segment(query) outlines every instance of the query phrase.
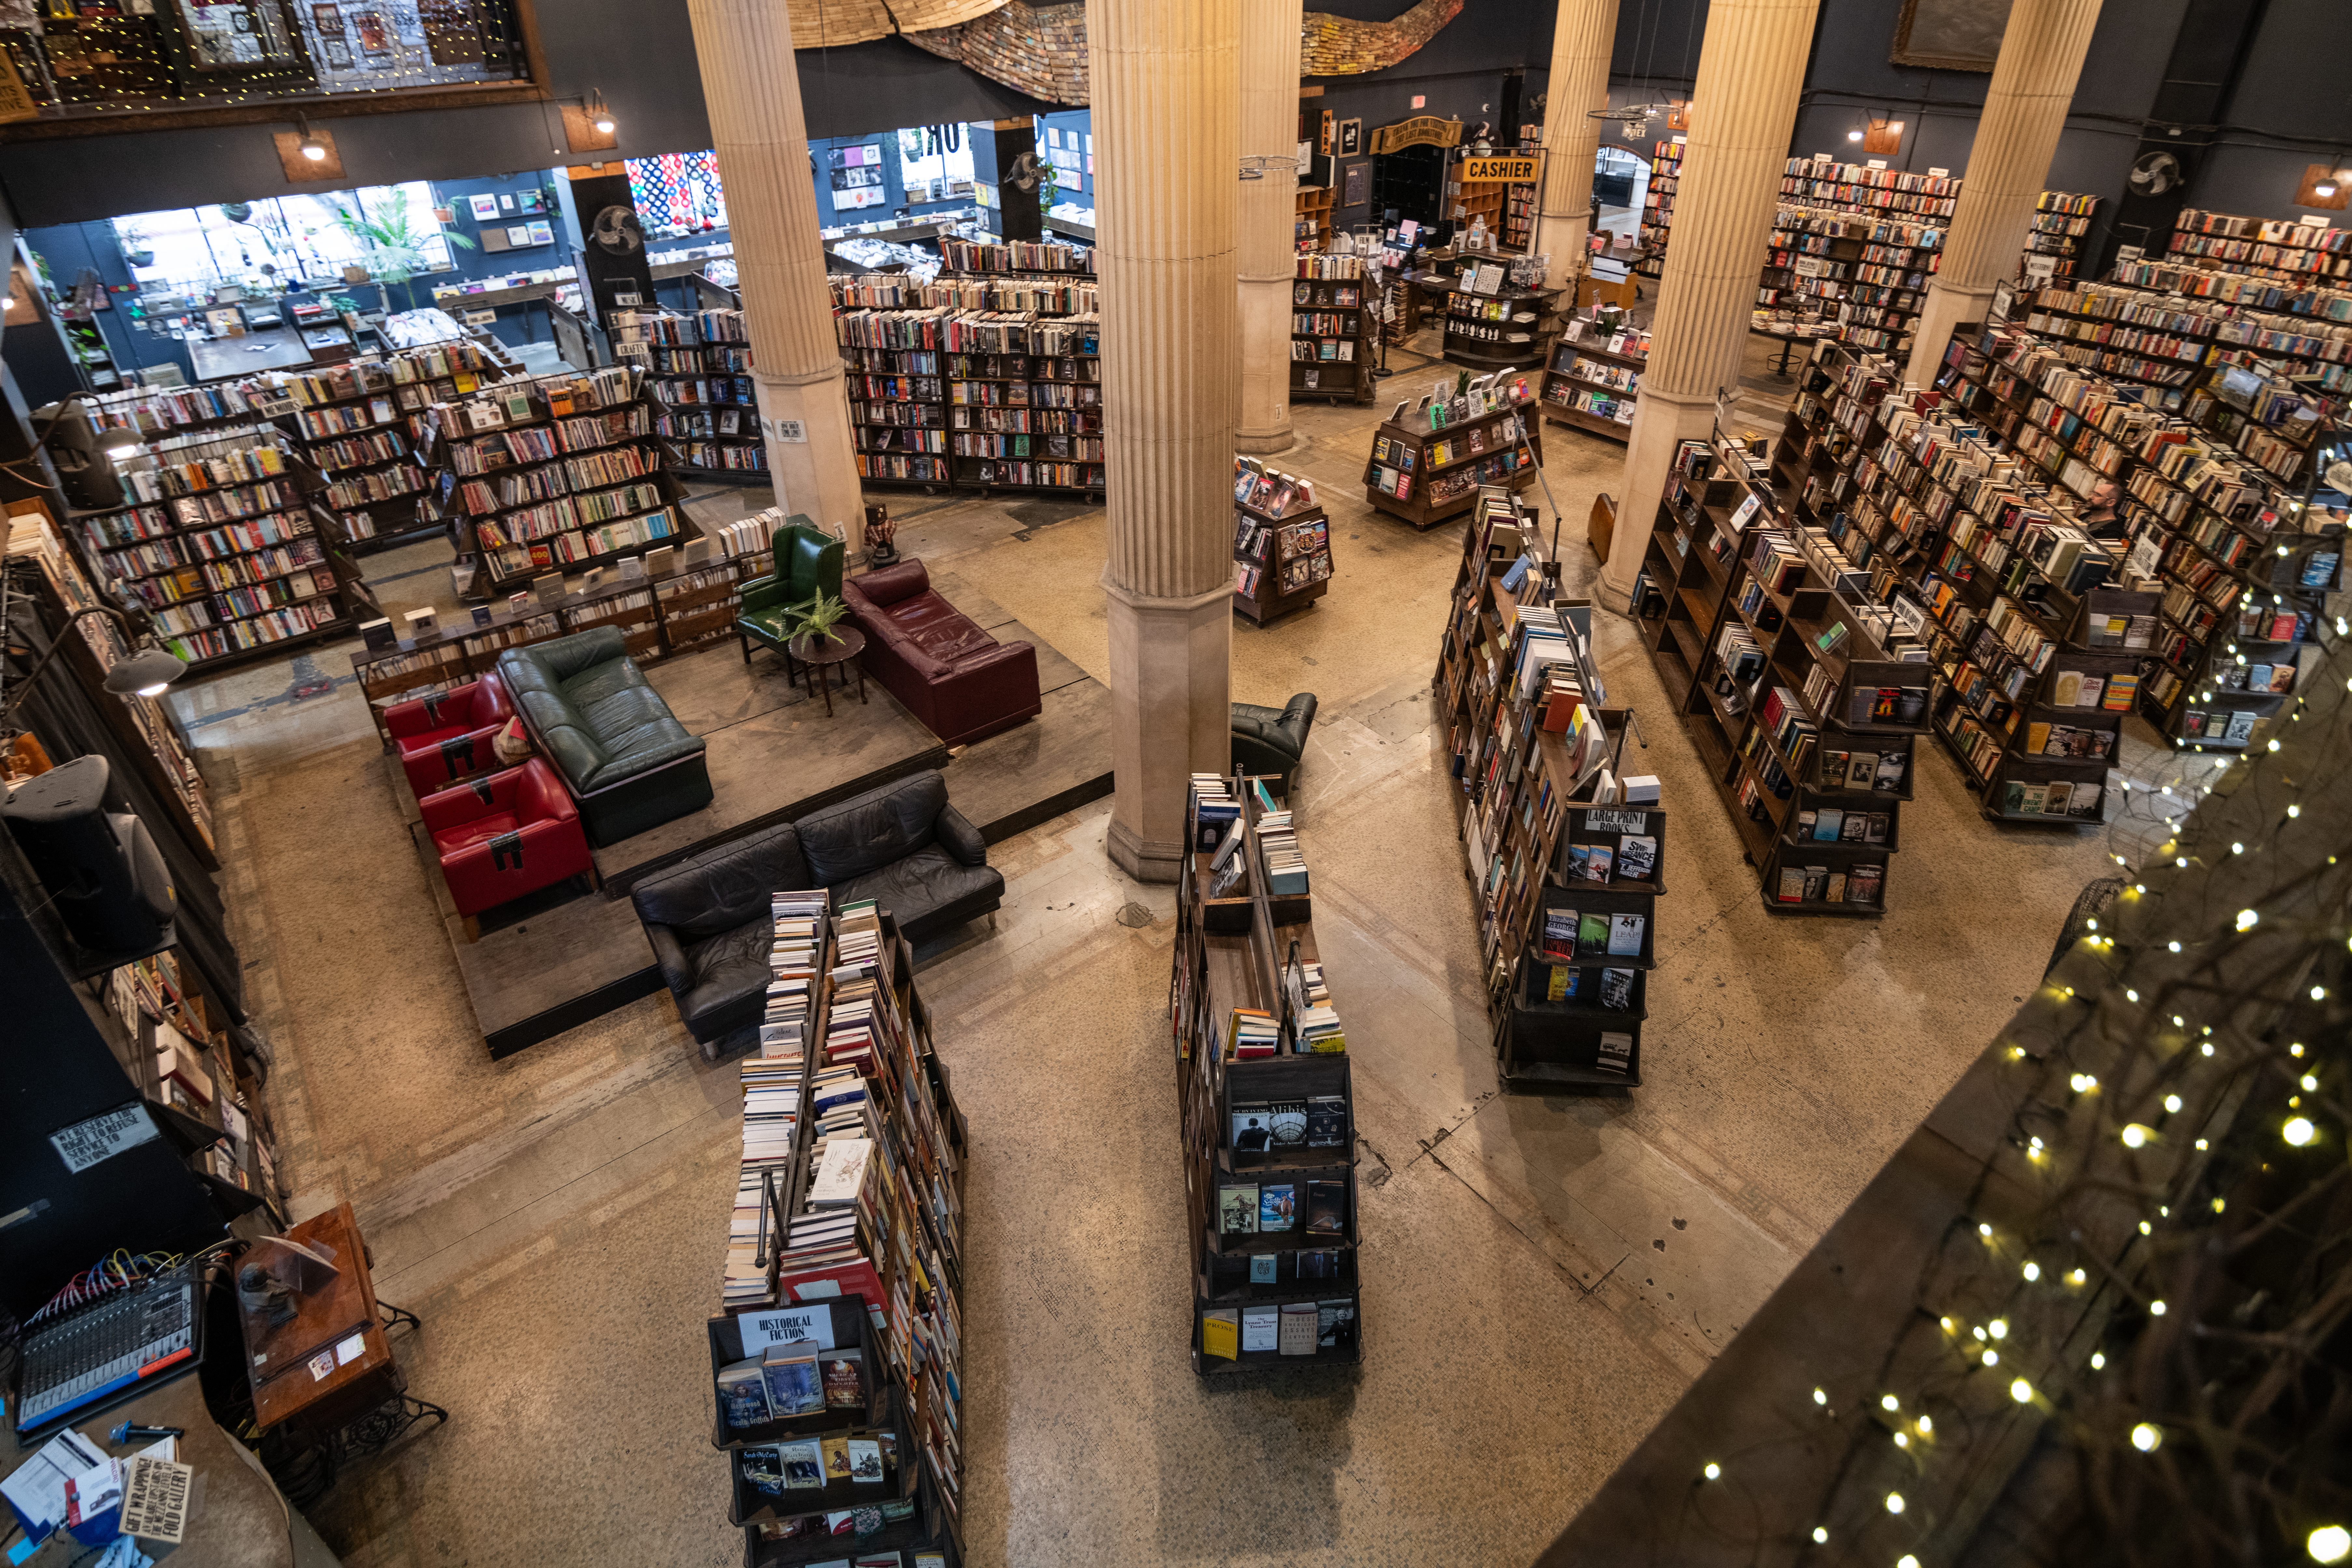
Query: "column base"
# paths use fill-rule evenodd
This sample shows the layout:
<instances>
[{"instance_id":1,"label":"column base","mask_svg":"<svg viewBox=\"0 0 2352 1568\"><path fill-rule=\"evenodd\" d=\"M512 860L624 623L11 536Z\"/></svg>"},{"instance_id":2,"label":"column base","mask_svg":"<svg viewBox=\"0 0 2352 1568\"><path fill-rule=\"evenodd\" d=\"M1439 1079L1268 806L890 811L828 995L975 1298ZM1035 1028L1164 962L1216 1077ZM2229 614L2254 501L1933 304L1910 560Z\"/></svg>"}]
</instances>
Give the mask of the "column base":
<instances>
[{"instance_id":1,"label":"column base","mask_svg":"<svg viewBox=\"0 0 2352 1568\"><path fill-rule=\"evenodd\" d=\"M803 513L826 531L841 531L851 556L863 554L864 502L850 433L845 387L842 370L838 366L805 378L752 373L776 502L789 514ZM783 432L796 424L800 439L783 439Z\"/></svg>"},{"instance_id":2,"label":"column base","mask_svg":"<svg viewBox=\"0 0 2352 1568\"><path fill-rule=\"evenodd\" d=\"M1189 776L1194 772L1226 772L1231 762L1230 653L1233 613L1230 584L1182 599L1143 596L1107 581L1104 584L1108 628L1115 792L1108 850L1115 865L1140 881L1174 881L1181 866Z\"/></svg>"},{"instance_id":3,"label":"column base","mask_svg":"<svg viewBox=\"0 0 2352 1568\"><path fill-rule=\"evenodd\" d=\"M1623 611L1630 606L1633 584L1639 574L1678 447L1683 440L1706 437L1713 428L1715 404L1712 395L1675 395L1644 384L1631 428L1611 552L1601 571L1608 608Z\"/></svg>"},{"instance_id":4,"label":"column base","mask_svg":"<svg viewBox=\"0 0 2352 1568\"><path fill-rule=\"evenodd\" d=\"M1287 452L1300 445L1297 432L1286 426L1282 428L1263 433L1251 433L1237 429L1234 437L1234 447L1237 453L1253 456L1276 455Z\"/></svg>"}]
</instances>

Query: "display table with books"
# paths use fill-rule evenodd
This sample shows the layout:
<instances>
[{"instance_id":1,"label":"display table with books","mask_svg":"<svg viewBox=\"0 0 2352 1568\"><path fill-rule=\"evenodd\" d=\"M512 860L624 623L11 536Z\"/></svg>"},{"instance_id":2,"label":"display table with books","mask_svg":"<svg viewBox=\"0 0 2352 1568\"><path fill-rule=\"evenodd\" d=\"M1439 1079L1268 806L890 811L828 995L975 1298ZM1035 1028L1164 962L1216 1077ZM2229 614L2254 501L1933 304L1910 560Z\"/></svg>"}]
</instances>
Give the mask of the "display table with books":
<instances>
[{"instance_id":1,"label":"display table with books","mask_svg":"<svg viewBox=\"0 0 2352 1568\"><path fill-rule=\"evenodd\" d=\"M1481 485L1503 485L1517 490L1533 482L1541 458L1539 421L1531 417L1536 392L1530 373L1500 371L1475 378L1448 375L1418 400L1399 401L1390 417L1377 428L1365 476L1367 502L1423 530L1470 510Z\"/></svg>"},{"instance_id":2,"label":"display table with books","mask_svg":"<svg viewBox=\"0 0 2352 1568\"><path fill-rule=\"evenodd\" d=\"M1357 1362L1362 1355L1354 1124L1348 1047L1315 944L1308 872L1291 818L1266 779L1201 773L1191 783L1186 823L1191 847L1180 871L1178 929L1170 994L1192 1278L1191 1359L1197 1374L1213 1378L1271 1367Z\"/></svg>"},{"instance_id":3,"label":"display table with books","mask_svg":"<svg viewBox=\"0 0 2352 1568\"><path fill-rule=\"evenodd\" d=\"M1270 469L1256 458L1237 458L1234 489L1236 529L1234 554L1239 572L1234 590L1235 609L1259 626L1309 605L1328 593L1333 568L1328 518L1316 500L1312 480Z\"/></svg>"}]
</instances>

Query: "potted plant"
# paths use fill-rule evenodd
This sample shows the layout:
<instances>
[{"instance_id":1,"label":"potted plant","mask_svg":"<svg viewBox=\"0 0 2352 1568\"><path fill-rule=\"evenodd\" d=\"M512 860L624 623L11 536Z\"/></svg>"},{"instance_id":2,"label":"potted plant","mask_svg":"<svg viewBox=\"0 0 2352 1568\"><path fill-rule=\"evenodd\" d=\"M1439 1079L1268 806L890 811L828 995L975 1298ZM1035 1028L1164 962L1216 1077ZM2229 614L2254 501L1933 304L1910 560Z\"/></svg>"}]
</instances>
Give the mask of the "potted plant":
<instances>
[{"instance_id":1,"label":"potted plant","mask_svg":"<svg viewBox=\"0 0 2352 1568\"><path fill-rule=\"evenodd\" d=\"M837 643L842 640L835 629L848 615L848 608L843 599L820 592L809 607L799 612L800 625L799 636L808 637L813 647L819 638Z\"/></svg>"},{"instance_id":2,"label":"potted plant","mask_svg":"<svg viewBox=\"0 0 2352 1568\"><path fill-rule=\"evenodd\" d=\"M125 261L131 267L152 266L153 259L152 242L142 224L133 220L123 223L119 229L119 238Z\"/></svg>"},{"instance_id":3,"label":"potted plant","mask_svg":"<svg viewBox=\"0 0 2352 1568\"><path fill-rule=\"evenodd\" d=\"M347 281L364 281L371 273L379 283L403 286L410 309L415 309L414 290L406 288L413 276L429 266L422 247L432 235L411 225L406 195L395 190L372 210L361 200L349 208L339 201L331 201L337 226L358 243L368 264L360 279L351 276L357 268L346 266L343 276ZM454 231L436 230L446 242L469 250L476 247L473 239Z\"/></svg>"}]
</instances>

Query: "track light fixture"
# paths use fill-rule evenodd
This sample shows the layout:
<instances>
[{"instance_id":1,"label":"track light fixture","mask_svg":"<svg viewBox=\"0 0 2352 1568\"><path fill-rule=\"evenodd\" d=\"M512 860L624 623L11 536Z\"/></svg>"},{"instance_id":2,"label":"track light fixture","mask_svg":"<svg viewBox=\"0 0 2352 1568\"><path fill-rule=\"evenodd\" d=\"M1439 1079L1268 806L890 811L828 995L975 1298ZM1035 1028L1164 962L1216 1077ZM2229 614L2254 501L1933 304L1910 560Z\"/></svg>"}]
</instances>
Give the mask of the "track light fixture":
<instances>
[{"instance_id":1,"label":"track light fixture","mask_svg":"<svg viewBox=\"0 0 2352 1568\"><path fill-rule=\"evenodd\" d=\"M298 116L299 139L297 146L302 157L313 163L323 163L329 155L329 150L324 141L317 135L308 123L307 117Z\"/></svg>"},{"instance_id":2,"label":"track light fixture","mask_svg":"<svg viewBox=\"0 0 2352 1568\"><path fill-rule=\"evenodd\" d=\"M601 134L613 134L616 128L616 122L600 90L591 89L586 96L583 107L594 130Z\"/></svg>"}]
</instances>

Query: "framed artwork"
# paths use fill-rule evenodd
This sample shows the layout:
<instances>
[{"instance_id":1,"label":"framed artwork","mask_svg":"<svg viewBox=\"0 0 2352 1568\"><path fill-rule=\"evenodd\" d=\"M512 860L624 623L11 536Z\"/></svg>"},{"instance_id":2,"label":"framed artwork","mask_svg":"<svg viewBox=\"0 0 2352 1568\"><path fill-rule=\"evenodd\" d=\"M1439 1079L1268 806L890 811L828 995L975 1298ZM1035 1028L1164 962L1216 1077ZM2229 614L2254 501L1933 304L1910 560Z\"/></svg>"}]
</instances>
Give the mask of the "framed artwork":
<instances>
[{"instance_id":1,"label":"framed artwork","mask_svg":"<svg viewBox=\"0 0 2352 1568\"><path fill-rule=\"evenodd\" d=\"M330 67L340 69L349 69L353 64L352 57L345 40L340 37L326 37L321 39L326 62Z\"/></svg>"},{"instance_id":2,"label":"framed artwork","mask_svg":"<svg viewBox=\"0 0 2352 1568\"><path fill-rule=\"evenodd\" d=\"M513 226L506 227L505 233L509 247L512 248L524 248L534 243L529 226Z\"/></svg>"},{"instance_id":3,"label":"framed artwork","mask_svg":"<svg viewBox=\"0 0 2352 1568\"><path fill-rule=\"evenodd\" d=\"M388 29L381 14L374 11L360 12L351 19L362 52L371 54L389 54L391 46Z\"/></svg>"},{"instance_id":4,"label":"framed artwork","mask_svg":"<svg viewBox=\"0 0 2352 1568\"><path fill-rule=\"evenodd\" d=\"M1369 199L1369 182L1370 164L1368 160L1343 166L1343 191L1340 205L1350 207L1364 205Z\"/></svg>"},{"instance_id":5,"label":"framed artwork","mask_svg":"<svg viewBox=\"0 0 2352 1568\"><path fill-rule=\"evenodd\" d=\"M519 212L528 215L546 212L544 191L535 189L516 194L516 199Z\"/></svg>"},{"instance_id":6,"label":"framed artwork","mask_svg":"<svg viewBox=\"0 0 2352 1568\"><path fill-rule=\"evenodd\" d=\"M530 223L528 227L529 243L533 246L543 246L554 243L551 221L541 220Z\"/></svg>"},{"instance_id":7,"label":"framed artwork","mask_svg":"<svg viewBox=\"0 0 2352 1568\"><path fill-rule=\"evenodd\" d=\"M322 39L342 37L344 34L343 16L339 5L327 0L314 0L311 8L315 29Z\"/></svg>"},{"instance_id":8,"label":"framed artwork","mask_svg":"<svg viewBox=\"0 0 2352 1568\"><path fill-rule=\"evenodd\" d=\"M471 196L469 202L472 216L478 222L488 222L496 220L499 215L499 202L495 195L481 194Z\"/></svg>"},{"instance_id":9,"label":"framed artwork","mask_svg":"<svg viewBox=\"0 0 2352 1568\"><path fill-rule=\"evenodd\" d=\"M1890 48L1890 61L1897 65L1990 73L1993 69L2011 8L2011 0L1905 0Z\"/></svg>"},{"instance_id":10,"label":"framed artwork","mask_svg":"<svg viewBox=\"0 0 2352 1568\"><path fill-rule=\"evenodd\" d=\"M1339 122L1338 130L1339 157L1358 156L1361 149L1361 119L1350 119Z\"/></svg>"}]
</instances>

